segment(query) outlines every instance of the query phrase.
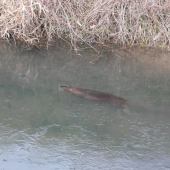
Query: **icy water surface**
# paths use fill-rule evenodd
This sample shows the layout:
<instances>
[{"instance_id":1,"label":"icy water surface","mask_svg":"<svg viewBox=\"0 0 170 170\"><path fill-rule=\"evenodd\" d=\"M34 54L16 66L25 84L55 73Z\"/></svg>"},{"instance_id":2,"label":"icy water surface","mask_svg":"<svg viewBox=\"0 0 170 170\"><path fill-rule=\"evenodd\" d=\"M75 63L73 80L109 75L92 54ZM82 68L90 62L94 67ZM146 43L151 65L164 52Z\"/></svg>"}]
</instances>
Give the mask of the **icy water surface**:
<instances>
[{"instance_id":1,"label":"icy water surface","mask_svg":"<svg viewBox=\"0 0 170 170\"><path fill-rule=\"evenodd\" d=\"M28 170L32 169L37 170L59 170L57 169L66 170L95 170L99 169L106 170L133 169L143 170L170 169L170 79L170 69L165 65L169 62L167 57L170 54L153 50L138 50L130 52L115 50L116 55L105 52L99 57L91 50L86 50L81 56L71 55L70 53L58 48L54 48L47 52L29 51L22 52L19 50L8 47L5 48L1 47L0 66L0 169L7 170ZM89 100L75 96L58 88L61 85L67 85L105 92L117 95L125 98L136 106L129 105L125 108L116 108L108 103L103 103ZM142 109L137 106L143 106L146 109Z\"/></svg>"}]
</instances>

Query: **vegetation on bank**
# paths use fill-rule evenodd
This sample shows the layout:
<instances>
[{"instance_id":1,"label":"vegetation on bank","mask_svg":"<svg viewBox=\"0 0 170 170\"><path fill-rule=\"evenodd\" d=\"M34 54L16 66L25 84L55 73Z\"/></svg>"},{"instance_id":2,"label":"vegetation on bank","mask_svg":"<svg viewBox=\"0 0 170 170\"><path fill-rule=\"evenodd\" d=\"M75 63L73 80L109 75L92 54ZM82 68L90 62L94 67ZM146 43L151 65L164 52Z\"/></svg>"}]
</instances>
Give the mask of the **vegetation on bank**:
<instances>
[{"instance_id":1,"label":"vegetation on bank","mask_svg":"<svg viewBox=\"0 0 170 170\"><path fill-rule=\"evenodd\" d=\"M135 44L145 46L150 46L166 48L170 47L170 0L91 0L18 0L4 0L0 2L0 37L6 39L12 38L14 41L21 40L30 45L37 45L45 42L47 46L57 38L61 38L70 41L72 45L76 48L78 42L83 42L91 45L96 42L103 43L112 42L117 45L129 45L133 46Z\"/></svg>"}]
</instances>

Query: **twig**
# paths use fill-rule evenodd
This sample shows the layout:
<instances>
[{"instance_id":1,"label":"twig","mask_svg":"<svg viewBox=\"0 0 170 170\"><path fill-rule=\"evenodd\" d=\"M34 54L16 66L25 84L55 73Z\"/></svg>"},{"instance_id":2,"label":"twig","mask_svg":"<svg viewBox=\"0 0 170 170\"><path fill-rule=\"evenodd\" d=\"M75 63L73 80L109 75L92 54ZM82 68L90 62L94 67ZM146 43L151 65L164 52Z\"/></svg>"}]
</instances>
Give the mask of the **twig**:
<instances>
[{"instance_id":1,"label":"twig","mask_svg":"<svg viewBox=\"0 0 170 170\"><path fill-rule=\"evenodd\" d=\"M75 165L74 170L76 170L76 167L80 159L84 153L84 152L85 151L81 152L75 163Z\"/></svg>"}]
</instances>

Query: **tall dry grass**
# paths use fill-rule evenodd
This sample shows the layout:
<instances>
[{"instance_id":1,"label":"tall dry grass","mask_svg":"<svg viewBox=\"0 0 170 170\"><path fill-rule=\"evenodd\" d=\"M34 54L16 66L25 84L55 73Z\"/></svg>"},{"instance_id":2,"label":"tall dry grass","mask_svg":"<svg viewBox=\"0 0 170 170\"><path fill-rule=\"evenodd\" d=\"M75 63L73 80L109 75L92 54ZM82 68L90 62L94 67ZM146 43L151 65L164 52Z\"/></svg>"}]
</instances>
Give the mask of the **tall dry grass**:
<instances>
[{"instance_id":1,"label":"tall dry grass","mask_svg":"<svg viewBox=\"0 0 170 170\"><path fill-rule=\"evenodd\" d=\"M73 46L76 48L77 42L81 41L87 43L94 42L105 43L109 41L119 45L132 45L136 44L146 46L165 47L170 48L170 0L92 0L94 1L88 0L1 0L0 5L0 37L7 39L12 38L15 40L21 40L29 44L34 45L41 44L45 38L45 40L47 47L56 38L69 39Z\"/></svg>"}]
</instances>

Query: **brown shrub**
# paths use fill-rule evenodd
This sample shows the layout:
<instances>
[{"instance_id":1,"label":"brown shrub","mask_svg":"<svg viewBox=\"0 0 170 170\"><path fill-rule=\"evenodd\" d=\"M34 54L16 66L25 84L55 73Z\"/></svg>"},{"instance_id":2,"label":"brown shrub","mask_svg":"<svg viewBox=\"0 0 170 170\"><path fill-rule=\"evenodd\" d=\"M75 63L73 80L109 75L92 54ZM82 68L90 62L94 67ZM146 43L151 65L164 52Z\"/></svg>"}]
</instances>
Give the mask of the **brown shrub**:
<instances>
[{"instance_id":1,"label":"brown shrub","mask_svg":"<svg viewBox=\"0 0 170 170\"><path fill-rule=\"evenodd\" d=\"M93 41L104 43L112 39L115 44L124 45L132 45L137 44L147 46L152 46L169 47L170 41L170 4L169 0L92 0L94 1L86 0L14 0L3 0L0 4L0 36L7 39L10 38L22 40L28 44L35 45L41 43L41 39L46 39L47 46L55 38L69 39L75 48L78 41L88 42Z\"/></svg>"}]
</instances>

